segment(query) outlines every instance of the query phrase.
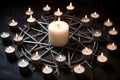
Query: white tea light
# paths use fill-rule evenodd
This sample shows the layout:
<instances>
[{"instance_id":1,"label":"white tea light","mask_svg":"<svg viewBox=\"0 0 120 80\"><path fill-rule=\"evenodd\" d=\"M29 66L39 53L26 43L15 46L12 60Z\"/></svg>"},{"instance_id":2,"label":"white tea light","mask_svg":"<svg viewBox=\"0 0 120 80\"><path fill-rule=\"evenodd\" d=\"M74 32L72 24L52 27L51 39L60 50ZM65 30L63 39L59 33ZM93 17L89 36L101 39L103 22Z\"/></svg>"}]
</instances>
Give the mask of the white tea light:
<instances>
[{"instance_id":1,"label":"white tea light","mask_svg":"<svg viewBox=\"0 0 120 80\"><path fill-rule=\"evenodd\" d=\"M112 43L107 44L107 49L112 50L113 51L117 49L117 46L114 42Z\"/></svg>"},{"instance_id":2,"label":"white tea light","mask_svg":"<svg viewBox=\"0 0 120 80\"><path fill-rule=\"evenodd\" d=\"M34 11L33 13L33 10L31 10L30 6L27 11L24 13L27 15L33 15Z\"/></svg>"},{"instance_id":3,"label":"white tea light","mask_svg":"<svg viewBox=\"0 0 120 80\"><path fill-rule=\"evenodd\" d=\"M60 8L58 8L57 11L54 12L54 15L56 16L60 16L64 13L60 11Z\"/></svg>"},{"instance_id":4,"label":"white tea light","mask_svg":"<svg viewBox=\"0 0 120 80\"><path fill-rule=\"evenodd\" d=\"M104 22L104 25L108 27L109 27L113 25L113 22L111 21L110 20L108 17L107 21Z\"/></svg>"},{"instance_id":5,"label":"white tea light","mask_svg":"<svg viewBox=\"0 0 120 80\"><path fill-rule=\"evenodd\" d=\"M84 15L86 16L82 18L81 21L85 23L91 22L90 21L90 17L89 19L87 15Z\"/></svg>"},{"instance_id":6,"label":"white tea light","mask_svg":"<svg viewBox=\"0 0 120 80\"><path fill-rule=\"evenodd\" d=\"M5 48L5 52L8 53L14 53L15 52L15 48L13 46L9 46Z\"/></svg>"},{"instance_id":7,"label":"white tea light","mask_svg":"<svg viewBox=\"0 0 120 80\"><path fill-rule=\"evenodd\" d=\"M102 51L101 54L97 56L97 61L104 63L105 62L108 60L107 56L104 55Z\"/></svg>"},{"instance_id":8,"label":"white tea light","mask_svg":"<svg viewBox=\"0 0 120 80\"><path fill-rule=\"evenodd\" d=\"M37 50L36 52L32 54L31 59L34 61L40 60L41 56L39 54Z\"/></svg>"},{"instance_id":9,"label":"white tea light","mask_svg":"<svg viewBox=\"0 0 120 80\"><path fill-rule=\"evenodd\" d=\"M51 45L59 47L64 46L68 43L69 37L69 27L68 23L67 23L63 21L57 20L59 21L54 21L49 24L48 27L48 32L49 42Z\"/></svg>"},{"instance_id":10,"label":"white tea light","mask_svg":"<svg viewBox=\"0 0 120 80\"><path fill-rule=\"evenodd\" d=\"M18 22L13 19L12 19L10 23L9 22L9 26L13 27L16 26L17 26Z\"/></svg>"},{"instance_id":11,"label":"white tea light","mask_svg":"<svg viewBox=\"0 0 120 80\"><path fill-rule=\"evenodd\" d=\"M117 35L118 33L118 32L114 27L107 32L111 35Z\"/></svg>"},{"instance_id":12,"label":"white tea light","mask_svg":"<svg viewBox=\"0 0 120 80\"><path fill-rule=\"evenodd\" d=\"M13 39L15 40L13 41L19 42L17 41L22 41L23 40L23 36L16 34Z\"/></svg>"},{"instance_id":13,"label":"white tea light","mask_svg":"<svg viewBox=\"0 0 120 80\"><path fill-rule=\"evenodd\" d=\"M68 10L74 10L75 7L71 4L73 3L71 1L70 4L65 8Z\"/></svg>"},{"instance_id":14,"label":"white tea light","mask_svg":"<svg viewBox=\"0 0 120 80\"><path fill-rule=\"evenodd\" d=\"M96 12L93 13L92 12L90 16L95 19L99 18L101 16Z\"/></svg>"},{"instance_id":15,"label":"white tea light","mask_svg":"<svg viewBox=\"0 0 120 80\"><path fill-rule=\"evenodd\" d=\"M82 54L85 55L91 55L93 51L89 48L86 47L82 49Z\"/></svg>"},{"instance_id":16,"label":"white tea light","mask_svg":"<svg viewBox=\"0 0 120 80\"><path fill-rule=\"evenodd\" d=\"M43 11L50 11L51 9L52 8L48 5L44 6L46 7L43 7Z\"/></svg>"},{"instance_id":17,"label":"white tea light","mask_svg":"<svg viewBox=\"0 0 120 80\"><path fill-rule=\"evenodd\" d=\"M0 36L2 37L0 38L7 38L11 35L7 32L2 32Z\"/></svg>"},{"instance_id":18,"label":"white tea light","mask_svg":"<svg viewBox=\"0 0 120 80\"><path fill-rule=\"evenodd\" d=\"M73 70L76 74L81 74L85 72L85 70L84 66L83 66L79 64L80 65L76 65Z\"/></svg>"},{"instance_id":19,"label":"white tea light","mask_svg":"<svg viewBox=\"0 0 120 80\"><path fill-rule=\"evenodd\" d=\"M96 29L93 33L93 36L96 37L100 37L102 35L101 31L97 30Z\"/></svg>"},{"instance_id":20,"label":"white tea light","mask_svg":"<svg viewBox=\"0 0 120 80\"><path fill-rule=\"evenodd\" d=\"M42 72L45 74L49 74L53 72L53 68L47 65L46 64L44 68L43 66Z\"/></svg>"},{"instance_id":21,"label":"white tea light","mask_svg":"<svg viewBox=\"0 0 120 80\"><path fill-rule=\"evenodd\" d=\"M18 62L18 66L22 68L26 67L30 64L29 63L28 61L24 59L20 59Z\"/></svg>"},{"instance_id":22,"label":"white tea light","mask_svg":"<svg viewBox=\"0 0 120 80\"><path fill-rule=\"evenodd\" d=\"M31 14L30 16L27 20L27 22L32 23L36 21L36 17L35 19Z\"/></svg>"},{"instance_id":23,"label":"white tea light","mask_svg":"<svg viewBox=\"0 0 120 80\"><path fill-rule=\"evenodd\" d=\"M66 59L67 58L63 55L59 55L55 57L55 60L59 62L64 62Z\"/></svg>"}]
</instances>

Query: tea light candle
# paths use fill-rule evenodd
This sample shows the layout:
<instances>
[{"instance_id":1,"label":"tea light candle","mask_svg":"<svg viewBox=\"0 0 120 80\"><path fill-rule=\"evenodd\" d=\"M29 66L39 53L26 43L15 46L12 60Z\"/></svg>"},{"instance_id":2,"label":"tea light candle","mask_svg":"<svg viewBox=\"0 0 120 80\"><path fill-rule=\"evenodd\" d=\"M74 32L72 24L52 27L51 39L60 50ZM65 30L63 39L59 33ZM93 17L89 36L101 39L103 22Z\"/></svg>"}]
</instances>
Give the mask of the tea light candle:
<instances>
[{"instance_id":1,"label":"tea light candle","mask_svg":"<svg viewBox=\"0 0 120 80\"><path fill-rule=\"evenodd\" d=\"M20 60L19 58L18 64L19 70L23 76L27 77L31 75L31 71L29 67L29 63L28 60L24 59L26 58L21 58Z\"/></svg>"},{"instance_id":2,"label":"tea light candle","mask_svg":"<svg viewBox=\"0 0 120 80\"><path fill-rule=\"evenodd\" d=\"M49 42L51 45L59 47L64 46L68 43L68 38L69 40L68 36L69 38L69 27L68 23L67 23L63 21L57 20L59 21L54 21L49 24L48 27L48 32Z\"/></svg>"},{"instance_id":3,"label":"tea light candle","mask_svg":"<svg viewBox=\"0 0 120 80\"><path fill-rule=\"evenodd\" d=\"M13 46L9 46L5 48L5 52L8 60L12 62L16 61L17 59L17 57L15 53L15 48Z\"/></svg>"},{"instance_id":4,"label":"tea light candle","mask_svg":"<svg viewBox=\"0 0 120 80\"><path fill-rule=\"evenodd\" d=\"M74 66L74 70L73 68L74 73L78 74L82 74L86 71L85 70L84 66L83 66L79 64L79 65Z\"/></svg>"},{"instance_id":5,"label":"tea light candle","mask_svg":"<svg viewBox=\"0 0 120 80\"><path fill-rule=\"evenodd\" d=\"M33 13L33 10L31 10L30 6L26 12L25 11L26 16L27 14L28 16L33 15L34 11Z\"/></svg>"},{"instance_id":6,"label":"tea light candle","mask_svg":"<svg viewBox=\"0 0 120 80\"><path fill-rule=\"evenodd\" d=\"M59 68L60 67L61 68L65 66L66 56L59 54L61 55L57 55L55 58L56 61Z\"/></svg>"},{"instance_id":7,"label":"tea light candle","mask_svg":"<svg viewBox=\"0 0 120 80\"><path fill-rule=\"evenodd\" d=\"M82 54L85 55L91 55L92 54L92 50L89 48L86 47L82 49Z\"/></svg>"},{"instance_id":8,"label":"tea light candle","mask_svg":"<svg viewBox=\"0 0 120 80\"><path fill-rule=\"evenodd\" d=\"M104 22L104 25L107 27L109 27L113 25L113 23L114 22L110 21L109 17L108 20Z\"/></svg>"},{"instance_id":9,"label":"tea light candle","mask_svg":"<svg viewBox=\"0 0 120 80\"><path fill-rule=\"evenodd\" d=\"M114 42L112 43L107 44L107 49L113 51L117 49L117 46Z\"/></svg>"},{"instance_id":10,"label":"tea light candle","mask_svg":"<svg viewBox=\"0 0 120 80\"><path fill-rule=\"evenodd\" d=\"M27 20L27 22L32 23L36 21L36 17L35 19L31 14L30 16Z\"/></svg>"},{"instance_id":11,"label":"tea light candle","mask_svg":"<svg viewBox=\"0 0 120 80\"><path fill-rule=\"evenodd\" d=\"M7 48L6 46L5 52L8 53L15 53L15 48L12 46L8 46Z\"/></svg>"},{"instance_id":12,"label":"tea light candle","mask_svg":"<svg viewBox=\"0 0 120 80\"><path fill-rule=\"evenodd\" d=\"M108 59L107 56L104 55L102 51L101 54L97 56L97 61L101 62L102 63L107 62Z\"/></svg>"},{"instance_id":13,"label":"tea light candle","mask_svg":"<svg viewBox=\"0 0 120 80\"><path fill-rule=\"evenodd\" d=\"M22 46L23 44L23 36L21 35L16 34L13 38L13 39L18 46Z\"/></svg>"},{"instance_id":14,"label":"tea light candle","mask_svg":"<svg viewBox=\"0 0 120 80\"><path fill-rule=\"evenodd\" d=\"M74 10L75 7L71 4L73 3L71 1L70 3L66 8L66 9L72 11L70 10Z\"/></svg>"},{"instance_id":15,"label":"tea light candle","mask_svg":"<svg viewBox=\"0 0 120 80\"><path fill-rule=\"evenodd\" d=\"M102 35L101 31L97 30L96 29L93 33L93 36L96 37L100 37Z\"/></svg>"},{"instance_id":16,"label":"tea light candle","mask_svg":"<svg viewBox=\"0 0 120 80\"><path fill-rule=\"evenodd\" d=\"M21 59L18 61L18 65L20 68L24 68L29 66L29 62L25 59Z\"/></svg>"},{"instance_id":17,"label":"tea light candle","mask_svg":"<svg viewBox=\"0 0 120 80\"><path fill-rule=\"evenodd\" d=\"M92 12L90 16L94 19L97 19L101 16L96 12L93 13Z\"/></svg>"},{"instance_id":18,"label":"tea light candle","mask_svg":"<svg viewBox=\"0 0 120 80\"><path fill-rule=\"evenodd\" d=\"M46 64L44 68L43 66L42 72L45 74L51 74L53 72L53 68L47 65Z\"/></svg>"},{"instance_id":19,"label":"tea light candle","mask_svg":"<svg viewBox=\"0 0 120 80\"><path fill-rule=\"evenodd\" d=\"M118 32L114 27L107 32L111 35L117 35L118 33Z\"/></svg>"},{"instance_id":20,"label":"tea light candle","mask_svg":"<svg viewBox=\"0 0 120 80\"><path fill-rule=\"evenodd\" d=\"M60 11L60 8L58 8L57 11L54 12L54 15L56 16L60 16L64 13Z\"/></svg>"},{"instance_id":21,"label":"tea light candle","mask_svg":"<svg viewBox=\"0 0 120 80\"><path fill-rule=\"evenodd\" d=\"M87 15L84 15L86 16L82 18L81 21L85 23L91 22L90 21L90 17L89 19Z\"/></svg>"},{"instance_id":22,"label":"tea light candle","mask_svg":"<svg viewBox=\"0 0 120 80\"><path fill-rule=\"evenodd\" d=\"M9 26L12 32L14 32L18 33L19 29L18 28L18 22L16 20L12 19L9 24Z\"/></svg>"},{"instance_id":23,"label":"tea light candle","mask_svg":"<svg viewBox=\"0 0 120 80\"><path fill-rule=\"evenodd\" d=\"M46 7L43 7L43 11L50 11L51 9L52 8L48 5L44 6Z\"/></svg>"},{"instance_id":24,"label":"tea light candle","mask_svg":"<svg viewBox=\"0 0 120 80\"><path fill-rule=\"evenodd\" d=\"M1 36L1 39L4 45L7 46L11 45L12 43L12 42L10 38L10 33L8 32L2 32L0 36Z\"/></svg>"}]
</instances>

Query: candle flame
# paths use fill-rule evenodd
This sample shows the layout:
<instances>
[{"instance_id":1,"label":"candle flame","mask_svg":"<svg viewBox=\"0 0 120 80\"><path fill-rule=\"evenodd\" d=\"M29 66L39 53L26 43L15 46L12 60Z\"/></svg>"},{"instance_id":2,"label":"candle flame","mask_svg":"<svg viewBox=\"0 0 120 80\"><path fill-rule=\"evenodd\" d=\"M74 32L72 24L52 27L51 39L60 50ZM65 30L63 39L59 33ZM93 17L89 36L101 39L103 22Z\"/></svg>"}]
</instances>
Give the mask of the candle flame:
<instances>
[{"instance_id":1,"label":"candle flame","mask_svg":"<svg viewBox=\"0 0 120 80\"><path fill-rule=\"evenodd\" d=\"M19 38L18 37L18 34L16 32L15 37Z\"/></svg>"},{"instance_id":2,"label":"candle flame","mask_svg":"<svg viewBox=\"0 0 120 80\"><path fill-rule=\"evenodd\" d=\"M12 23L16 22L14 21L16 20L12 19Z\"/></svg>"},{"instance_id":3,"label":"candle flame","mask_svg":"<svg viewBox=\"0 0 120 80\"><path fill-rule=\"evenodd\" d=\"M49 7L47 3L46 7L48 8Z\"/></svg>"},{"instance_id":4,"label":"candle flame","mask_svg":"<svg viewBox=\"0 0 120 80\"><path fill-rule=\"evenodd\" d=\"M59 55L60 59L62 58L62 55Z\"/></svg>"},{"instance_id":5,"label":"candle flame","mask_svg":"<svg viewBox=\"0 0 120 80\"><path fill-rule=\"evenodd\" d=\"M86 48L85 46L85 50L88 50L87 46Z\"/></svg>"},{"instance_id":6,"label":"candle flame","mask_svg":"<svg viewBox=\"0 0 120 80\"><path fill-rule=\"evenodd\" d=\"M104 55L102 51L101 53L101 57L105 56Z\"/></svg>"},{"instance_id":7,"label":"candle flame","mask_svg":"<svg viewBox=\"0 0 120 80\"><path fill-rule=\"evenodd\" d=\"M107 22L110 22L110 19L108 18Z\"/></svg>"},{"instance_id":8,"label":"candle flame","mask_svg":"<svg viewBox=\"0 0 120 80\"><path fill-rule=\"evenodd\" d=\"M48 70L48 65L45 65L45 69Z\"/></svg>"},{"instance_id":9,"label":"candle flame","mask_svg":"<svg viewBox=\"0 0 120 80\"><path fill-rule=\"evenodd\" d=\"M113 46L116 44L113 42L112 45Z\"/></svg>"},{"instance_id":10,"label":"candle flame","mask_svg":"<svg viewBox=\"0 0 120 80\"><path fill-rule=\"evenodd\" d=\"M31 20L33 18L31 14L30 16Z\"/></svg>"},{"instance_id":11,"label":"candle flame","mask_svg":"<svg viewBox=\"0 0 120 80\"><path fill-rule=\"evenodd\" d=\"M115 30L114 26L112 30L115 31Z\"/></svg>"},{"instance_id":12,"label":"candle flame","mask_svg":"<svg viewBox=\"0 0 120 80\"><path fill-rule=\"evenodd\" d=\"M86 14L85 17L86 20L88 18Z\"/></svg>"},{"instance_id":13,"label":"candle flame","mask_svg":"<svg viewBox=\"0 0 120 80\"><path fill-rule=\"evenodd\" d=\"M28 11L29 12L31 12L31 8L29 6Z\"/></svg>"},{"instance_id":14,"label":"candle flame","mask_svg":"<svg viewBox=\"0 0 120 80\"><path fill-rule=\"evenodd\" d=\"M72 3L71 1L69 6L72 7Z\"/></svg>"},{"instance_id":15,"label":"candle flame","mask_svg":"<svg viewBox=\"0 0 120 80\"><path fill-rule=\"evenodd\" d=\"M60 8L59 9L58 7L57 12L60 12Z\"/></svg>"},{"instance_id":16,"label":"candle flame","mask_svg":"<svg viewBox=\"0 0 120 80\"><path fill-rule=\"evenodd\" d=\"M22 63L26 62L24 61L26 60L22 59Z\"/></svg>"},{"instance_id":17,"label":"candle flame","mask_svg":"<svg viewBox=\"0 0 120 80\"><path fill-rule=\"evenodd\" d=\"M9 50L13 47L12 46L8 46Z\"/></svg>"},{"instance_id":18,"label":"candle flame","mask_svg":"<svg viewBox=\"0 0 120 80\"><path fill-rule=\"evenodd\" d=\"M35 55L38 56L38 52L37 50Z\"/></svg>"},{"instance_id":19,"label":"candle flame","mask_svg":"<svg viewBox=\"0 0 120 80\"><path fill-rule=\"evenodd\" d=\"M6 35L6 32L3 32L2 35Z\"/></svg>"},{"instance_id":20,"label":"candle flame","mask_svg":"<svg viewBox=\"0 0 120 80\"><path fill-rule=\"evenodd\" d=\"M98 13L94 12L95 15Z\"/></svg>"}]
</instances>

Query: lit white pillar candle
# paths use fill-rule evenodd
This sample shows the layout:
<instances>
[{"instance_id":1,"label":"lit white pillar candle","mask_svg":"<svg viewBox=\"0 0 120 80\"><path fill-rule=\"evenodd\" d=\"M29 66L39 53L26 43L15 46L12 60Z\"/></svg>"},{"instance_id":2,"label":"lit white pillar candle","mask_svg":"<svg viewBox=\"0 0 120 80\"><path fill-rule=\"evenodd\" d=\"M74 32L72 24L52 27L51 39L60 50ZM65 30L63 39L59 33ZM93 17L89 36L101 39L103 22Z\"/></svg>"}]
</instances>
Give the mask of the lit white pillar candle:
<instances>
[{"instance_id":1,"label":"lit white pillar candle","mask_svg":"<svg viewBox=\"0 0 120 80\"><path fill-rule=\"evenodd\" d=\"M107 32L111 35L117 35L118 33L118 31L114 28L116 27L114 27Z\"/></svg>"},{"instance_id":2,"label":"lit white pillar candle","mask_svg":"<svg viewBox=\"0 0 120 80\"><path fill-rule=\"evenodd\" d=\"M28 7L28 10L24 13L29 16L32 15L33 15L34 11L33 13L33 9L32 11L30 7Z\"/></svg>"},{"instance_id":3,"label":"lit white pillar candle","mask_svg":"<svg viewBox=\"0 0 120 80\"><path fill-rule=\"evenodd\" d=\"M95 19L97 19L101 16L96 12L93 12L93 14L92 12L90 16Z\"/></svg>"},{"instance_id":4,"label":"lit white pillar candle","mask_svg":"<svg viewBox=\"0 0 120 80\"><path fill-rule=\"evenodd\" d=\"M43 11L50 11L51 9L52 8L48 5L44 6L46 7L43 7Z\"/></svg>"},{"instance_id":5,"label":"lit white pillar candle","mask_svg":"<svg viewBox=\"0 0 120 80\"><path fill-rule=\"evenodd\" d=\"M74 10L75 7L71 4L73 3L71 1L70 3L66 8L66 9L72 11L70 10Z\"/></svg>"},{"instance_id":6,"label":"lit white pillar candle","mask_svg":"<svg viewBox=\"0 0 120 80\"><path fill-rule=\"evenodd\" d=\"M87 15L84 15L86 16L82 18L81 21L85 23L91 22L90 21L90 17L89 19Z\"/></svg>"},{"instance_id":7,"label":"lit white pillar candle","mask_svg":"<svg viewBox=\"0 0 120 80\"><path fill-rule=\"evenodd\" d=\"M82 74L86 71L85 70L84 66L83 66L79 64L79 65L74 66L74 69L73 70L75 74Z\"/></svg>"},{"instance_id":8,"label":"lit white pillar candle","mask_svg":"<svg viewBox=\"0 0 120 80\"><path fill-rule=\"evenodd\" d=\"M49 43L54 46L59 47L65 46L68 42L69 38L69 27L68 23L67 23L63 21L57 20L59 21L54 21L49 24L48 27L48 31Z\"/></svg>"},{"instance_id":9,"label":"lit white pillar candle","mask_svg":"<svg viewBox=\"0 0 120 80\"><path fill-rule=\"evenodd\" d=\"M108 59L107 56L104 55L102 51L101 54L97 56L97 61L101 62L102 63L107 62Z\"/></svg>"},{"instance_id":10,"label":"lit white pillar candle","mask_svg":"<svg viewBox=\"0 0 120 80\"><path fill-rule=\"evenodd\" d=\"M85 55L91 55L93 51L89 48L86 47L82 49L82 54Z\"/></svg>"},{"instance_id":11,"label":"lit white pillar candle","mask_svg":"<svg viewBox=\"0 0 120 80\"><path fill-rule=\"evenodd\" d=\"M59 7L57 10L57 11L54 12L54 15L57 16L61 16L63 14L62 10L61 12Z\"/></svg>"},{"instance_id":12,"label":"lit white pillar candle","mask_svg":"<svg viewBox=\"0 0 120 80\"><path fill-rule=\"evenodd\" d=\"M3 44L6 46L8 46L12 44L11 38L10 37L10 33L8 32L2 32L0 36Z\"/></svg>"},{"instance_id":13,"label":"lit white pillar candle","mask_svg":"<svg viewBox=\"0 0 120 80\"><path fill-rule=\"evenodd\" d=\"M46 74L51 74L53 72L53 68L47 65L45 65L42 70L43 73Z\"/></svg>"},{"instance_id":14,"label":"lit white pillar candle","mask_svg":"<svg viewBox=\"0 0 120 80\"><path fill-rule=\"evenodd\" d=\"M23 43L23 36L16 33L14 37L13 38L13 39L18 46L21 46Z\"/></svg>"},{"instance_id":15,"label":"lit white pillar candle","mask_svg":"<svg viewBox=\"0 0 120 80\"><path fill-rule=\"evenodd\" d=\"M112 43L107 44L107 49L113 51L117 49L117 46L114 42Z\"/></svg>"},{"instance_id":16,"label":"lit white pillar candle","mask_svg":"<svg viewBox=\"0 0 120 80\"><path fill-rule=\"evenodd\" d=\"M104 25L107 27L109 27L113 25L113 22L111 21L110 20L108 17L107 21L104 22Z\"/></svg>"}]
</instances>

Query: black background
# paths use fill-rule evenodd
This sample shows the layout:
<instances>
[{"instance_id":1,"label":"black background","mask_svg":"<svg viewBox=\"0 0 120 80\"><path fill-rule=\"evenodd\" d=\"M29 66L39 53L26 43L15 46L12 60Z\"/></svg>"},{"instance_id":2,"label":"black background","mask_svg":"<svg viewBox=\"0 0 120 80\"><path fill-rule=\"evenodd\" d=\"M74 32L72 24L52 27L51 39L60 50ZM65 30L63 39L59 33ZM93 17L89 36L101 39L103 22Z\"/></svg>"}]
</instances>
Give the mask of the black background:
<instances>
[{"instance_id":1,"label":"black background","mask_svg":"<svg viewBox=\"0 0 120 80\"><path fill-rule=\"evenodd\" d=\"M25 24L26 23L25 16L25 9L26 11L28 7L31 7L35 14L33 15L37 18L39 18L40 15L42 15L41 10L42 12L42 7L46 5L47 4L51 6L53 11L57 10L58 6L63 12L65 9L66 5L69 5L69 2L73 2L74 7L75 5L76 15L82 16L86 14L90 14L91 12L96 11L100 14L103 20L105 20L108 18L109 18L114 22L115 26L118 30L120 33L120 11L119 13L120 9L119 10L120 5L118 1L119 0L8 0L0 0L0 32L5 31L10 31L9 27L8 29L8 24L9 20L13 19L13 18L17 20L20 24L19 25ZM38 72L34 72L34 73L31 77L27 78L25 78L19 73L18 68L16 64L17 63L10 63L6 58L6 57L4 50L4 46L3 48L2 43L1 41L0 50L0 80L43 80L42 75L42 74ZM95 80L120 80L120 55L116 56L118 57L109 57L112 59L110 60L115 69L115 71L111 74L104 72L105 71L101 69L96 67L96 76ZM115 40L118 42L118 46L120 46L119 42L120 38L120 36L117 36L119 37ZM68 78L62 79L60 80L70 80L71 77L68 76ZM118 54L120 54L119 49L117 53ZM73 79L74 80L74 77Z\"/></svg>"}]
</instances>

